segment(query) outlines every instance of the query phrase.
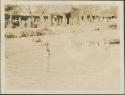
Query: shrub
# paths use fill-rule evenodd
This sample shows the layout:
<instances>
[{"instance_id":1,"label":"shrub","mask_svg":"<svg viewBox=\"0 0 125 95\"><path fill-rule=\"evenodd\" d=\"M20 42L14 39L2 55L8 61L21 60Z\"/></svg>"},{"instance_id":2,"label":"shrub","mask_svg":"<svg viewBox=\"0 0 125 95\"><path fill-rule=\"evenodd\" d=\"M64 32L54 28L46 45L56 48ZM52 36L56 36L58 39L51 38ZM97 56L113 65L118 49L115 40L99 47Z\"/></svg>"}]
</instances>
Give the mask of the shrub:
<instances>
[{"instance_id":1,"label":"shrub","mask_svg":"<svg viewBox=\"0 0 125 95\"><path fill-rule=\"evenodd\" d=\"M40 36L44 34L41 30L36 30L36 36Z\"/></svg>"},{"instance_id":2,"label":"shrub","mask_svg":"<svg viewBox=\"0 0 125 95\"><path fill-rule=\"evenodd\" d=\"M35 36L35 35L34 31L31 31L29 35L30 36Z\"/></svg>"},{"instance_id":3,"label":"shrub","mask_svg":"<svg viewBox=\"0 0 125 95\"><path fill-rule=\"evenodd\" d=\"M112 39L108 42L111 44L119 44L120 43L120 39Z\"/></svg>"},{"instance_id":4,"label":"shrub","mask_svg":"<svg viewBox=\"0 0 125 95\"><path fill-rule=\"evenodd\" d=\"M116 24L109 25L109 28L113 29L117 29L117 24Z\"/></svg>"},{"instance_id":5,"label":"shrub","mask_svg":"<svg viewBox=\"0 0 125 95\"><path fill-rule=\"evenodd\" d=\"M5 36L5 38L17 38L17 35L13 34L15 33L9 32L11 33L6 33Z\"/></svg>"}]
</instances>

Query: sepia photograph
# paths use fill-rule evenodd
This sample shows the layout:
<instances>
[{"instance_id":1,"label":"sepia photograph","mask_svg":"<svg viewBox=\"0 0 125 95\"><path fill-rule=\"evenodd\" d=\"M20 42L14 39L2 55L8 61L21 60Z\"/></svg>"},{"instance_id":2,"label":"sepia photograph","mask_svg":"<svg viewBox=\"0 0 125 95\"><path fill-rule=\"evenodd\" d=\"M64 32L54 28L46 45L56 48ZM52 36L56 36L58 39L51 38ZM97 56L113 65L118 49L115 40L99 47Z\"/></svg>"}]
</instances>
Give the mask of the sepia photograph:
<instances>
[{"instance_id":1,"label":"sepia photograph","mask_svg":"<svg viewBox=\"0 0 125 95\"><path fill-rule=\"evenodd\" d=\"M3 72L4 79L3 83L4 93L68 93L123 93L123 64L123 54L121 53L123 49L123 37L122 22L119 22L124 20L121 15L123 15L122 10L122 2L103 2L92 1L95 3L87 3L84 1L76 1L72 2L70 1L66 2L60 1L60 3L48 2L27 3L25 1L21 1L24 3L8 3L4 5L4 10L3 14L4 20L4 29L3 33L4 47L4 62L2 67L4 67Z\"/></svg>"}]
</instances>

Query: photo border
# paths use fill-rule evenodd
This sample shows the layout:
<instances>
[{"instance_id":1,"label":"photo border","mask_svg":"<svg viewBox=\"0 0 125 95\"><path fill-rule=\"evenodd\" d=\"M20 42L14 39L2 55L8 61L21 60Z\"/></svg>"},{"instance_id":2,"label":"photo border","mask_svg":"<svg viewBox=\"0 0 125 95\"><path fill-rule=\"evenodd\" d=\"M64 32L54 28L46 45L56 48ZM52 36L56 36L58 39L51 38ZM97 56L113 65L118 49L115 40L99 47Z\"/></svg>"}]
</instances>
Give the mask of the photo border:
<instances>
[{"instance_id":1,"label":"photo border","mask_svg":"<svg viewBox=\"0 0 125 95\"><path fill-rule=\"evenodd\" d=\"M113 1L114 0L110 1L103 1L97 0L99 1L95 0L93 1L89 0L85 1L80 0L76 1L72 0L65 1L67 2L60 0L49 0L47 1L43 0L39 1L41 0L34 1L28 0L24 1L26 0L17 0L15 3L15 0L11 2L7 2L5 3L4 0L2 0L1 3L1 93L5 94L5 93L15 94L13 93L18 94L16 93L25 94L31 93L34 94L42 94L40 93L45 94L123 94L124 92L124 51L123 53L124 49L124 14L123 10L124 4L123 6L123 1L115 1L117 0ZM72 3L76 4L74 5L81 4L80 2L85 2L83 3L87 2L90 6L90 4L95 4L95 1L97 5L97 2L104 4L102 5L107 4L109 4L113 2L117 2L117 3L120 7L119 11L121 15L120 15L119 19L120 23L119 21L120 29L120 37L121 35L120 40L121 40L120 45L121 46L120 53L121 57L120 70L120 79L121 83L120 81L121 88L120 92L114 92L116 91L111 92L101 91L88 91L90 92L82 91L83 92L72 91L74 92L70 91L66 92L62 91L42 91L36 90L38 91L29 91L31 90L23 91L22 90L13 92L14 91L7 91L6 93L5 87L5 43L4 30L5 30L4 26L5 22L4 19L4 15L5 11L4 10L5 4L19 4L19 5L21 4L25 5L29 4L33 5L35 4L37 5L43 3L48 4L47 2L51 3L52 5L52 3L56 5L57 4L62 4L62 2L64 2L67 4L68 1L70 5ZM24 3L21 3L22 2ZM35 3L32 3L33 2Z\"/></svg>"}]
</instances>

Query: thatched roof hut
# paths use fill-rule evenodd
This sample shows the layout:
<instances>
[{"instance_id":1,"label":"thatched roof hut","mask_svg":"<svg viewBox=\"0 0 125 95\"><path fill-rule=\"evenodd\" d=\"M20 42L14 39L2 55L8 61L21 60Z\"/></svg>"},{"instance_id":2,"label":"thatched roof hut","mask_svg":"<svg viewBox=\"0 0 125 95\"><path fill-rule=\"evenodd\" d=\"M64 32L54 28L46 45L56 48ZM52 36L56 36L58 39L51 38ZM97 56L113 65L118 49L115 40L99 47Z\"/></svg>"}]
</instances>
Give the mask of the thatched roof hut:
<instances>
[{"instance_id":1,"label":"thatched roof hut","mask_svg":"<svg viewBox=\"0 0 125 95\"><path fill-rule=\"evenodd\" d=\"M41 5L14 5L9 7L13 7L12 8L11 10L7 10L7 7L5 12L7 13L16 14L14 15L30 16L32 15L37 16L45 15L54 14L59 14L70 13L68 12L72 13L72 16L76 16L80 15L85 16L89 14L91 15L106 16L117 16L117 8L116 6L102 5L43 5L45 6Z\"/></svg>"}]
</instances>

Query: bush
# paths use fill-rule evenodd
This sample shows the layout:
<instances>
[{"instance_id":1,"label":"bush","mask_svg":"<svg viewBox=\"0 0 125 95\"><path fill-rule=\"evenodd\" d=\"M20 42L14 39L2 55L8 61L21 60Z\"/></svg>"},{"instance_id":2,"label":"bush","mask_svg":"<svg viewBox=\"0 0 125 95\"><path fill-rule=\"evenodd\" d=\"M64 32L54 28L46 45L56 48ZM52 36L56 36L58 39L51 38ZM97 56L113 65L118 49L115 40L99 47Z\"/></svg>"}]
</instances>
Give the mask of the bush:
<instances>
[{"instance_id":1,"label":"bush","mask_svg":"<svg viewBox=\"0 0 125 95\"><path fill-rule=\"evenodd\" d=\"M36 36L40 36L44 34L43 31L39 30L36 30Z\"/></svg>"},{"instance_id":2,"label":"bush","mask_svg":"<svg viewBox=\"0 0 125 95\"><path fill-rule=\"evenodd\" d=\"M34 41L36 42L41 42L41 39L39 38Z\"/></svg>"},{"instance_id":3,"label":"bush","mask_svg":"<svg viewBox=\"0 0 125 95\"><path fill-rule=\"evenodd\" d=\"M117 24L113 24L108 26L112 29L117 29Z\"/></svg>"},{"instance_id":4,"label":"bush","mask_svg":"<svg viewBox=\"0 0 125 95\"><path fill-rule=\"evenodd\" d=\"M35 35L34 31L31 31L29 35L30 36L35 36Z\"/></svg>"},{"instance_id":5,"label":"bush","mask_svg":"<svg viewBox=\"0 0 125 95\"><path fill-rule=\"evenodd\" d=\"M11 33L6 33L5 36L7 38L17 38L17 35L13 34L15 33L9 32Z\"/></svg>"},{"instance_id":6,"label":"bush","mask_svg":"<svg viewBox=\"0 0 125 95\"><path fill-rule=\"evenodd\" d=\"M120 39L112 39L108 42L111 44L120 44Z\"/></svg>"},{"instance_id":7,"label":"bush","mask_svg":"<svg viewBox=\"0 0 125 95\"><path fill-rule=\"evenodd\" d=\"M31 36L29 37L34 36L41 36L45 34L50 34L53 32L49 29L45 28L42 29L31 30L25 29L23 31L21 30L22 31L15 29L17 30L12 29L12 31L8 30L10 31L7 30L5 34L5 37L8 38L15 38L19 37L17 38L26 37Z\"/></svg>"},{"instance_id":8,"label":"bush","mask_svg":"<svg viewBox=\"0 0 125 95\"><path fill-rule=\"evenodd\" d=\"M22 32L21 35L21 37L26 37L27 36L25 32Z\"/></svg>"}]
</instances>

